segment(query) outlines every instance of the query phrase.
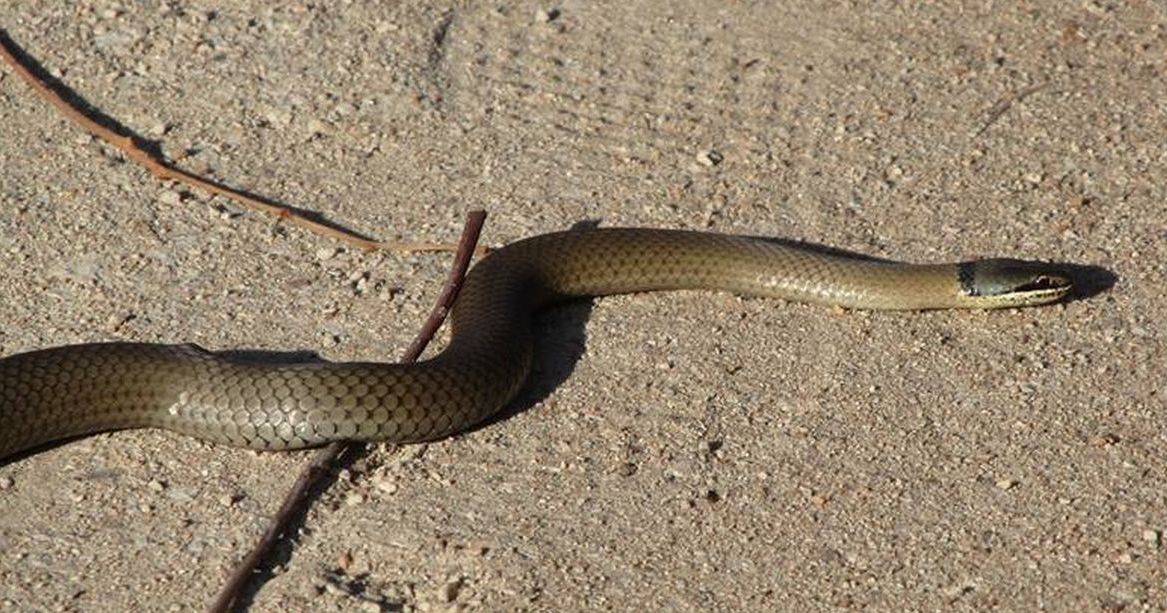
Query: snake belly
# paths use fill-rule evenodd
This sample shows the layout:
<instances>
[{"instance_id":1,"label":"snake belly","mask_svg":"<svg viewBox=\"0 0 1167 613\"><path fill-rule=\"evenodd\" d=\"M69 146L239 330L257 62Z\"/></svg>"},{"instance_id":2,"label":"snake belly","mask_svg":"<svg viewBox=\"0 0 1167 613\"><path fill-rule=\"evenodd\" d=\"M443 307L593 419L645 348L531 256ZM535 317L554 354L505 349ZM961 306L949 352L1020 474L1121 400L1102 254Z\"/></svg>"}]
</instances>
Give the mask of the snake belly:
<instances>
[{"instance_id":1,"label":"snake belly","mask_svg":"<svg viewBox=\"0 0 1167 613\"><path fill-rule=\"evenodd\" d=\"M532 365L532 312L558 301L579 297L671 289L707 289L864 309L917 309L1016 306L1054 301L1069 291L1069 282L1039 266L1005 259L960 264L916 265L848 258L762 239L689 231L617 228L561 232L530 237L490 253L469 272L451 314L452 332L448 346L432 359L412 364L374 363L268 363L233 359L192 345L166 345L116 342L65 346L0 358L0 460L58 440L101 431L143 427L164 428L214 442L259 449L290 449L314 446L336 440L413 442L437 439L473 427L501 409L517 394Z\"/></svg>"}]
</instances>

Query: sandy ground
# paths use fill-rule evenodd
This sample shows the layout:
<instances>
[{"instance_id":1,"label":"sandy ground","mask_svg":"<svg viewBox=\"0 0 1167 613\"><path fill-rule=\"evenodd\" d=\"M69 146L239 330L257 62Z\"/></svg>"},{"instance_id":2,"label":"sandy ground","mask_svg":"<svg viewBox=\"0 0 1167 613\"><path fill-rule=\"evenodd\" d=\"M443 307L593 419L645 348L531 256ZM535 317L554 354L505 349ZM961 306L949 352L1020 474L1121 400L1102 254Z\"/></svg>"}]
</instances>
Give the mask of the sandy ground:
<instances>
[{"instance_id":1,"label":"sandy ground","mask_svg":"<svg viewBox=\"0 0 1167 613\"><path fill-rule=\"evenodd\" d=\"M372 452L338 474L250 603L256 611L557 610L985 609L1142 611L1167 608L1167 411L1163 397L1167 166L1167 10L1156 2L800 3L512 3L4 1L0 21L16 41L98 108L184 159L182 165L384 238L453 240L468 208L490 209L484 241L495 245L580 222L693 228L803 239L879 256L929 262L1002 254L1104 266L1118 276L1112 289L1052 308L997 312L860 313L694 292L613 298L552 311L541 319L541 365L513 417L443 443ZM448 257L361 253L198 193L162 184L66 122L9 71L0 80L0 353L97 340L192 341L213 349L308 350L335 359L394 359L418 328L444 276ZM188 610L206 606L308 456L237 451L162 432L136 431L89 437L0 467L0 607L16 610Z\"/></svg>"}]
</instances>

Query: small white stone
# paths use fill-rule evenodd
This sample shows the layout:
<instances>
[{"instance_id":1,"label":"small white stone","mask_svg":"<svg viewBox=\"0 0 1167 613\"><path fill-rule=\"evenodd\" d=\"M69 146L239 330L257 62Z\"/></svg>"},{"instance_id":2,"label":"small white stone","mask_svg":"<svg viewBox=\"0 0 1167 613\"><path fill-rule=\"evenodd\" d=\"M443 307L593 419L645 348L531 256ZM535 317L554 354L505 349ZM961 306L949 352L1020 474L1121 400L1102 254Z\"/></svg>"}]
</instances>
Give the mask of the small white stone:
<instances>
[{"instance_id":1,"label":"small white stone","mask_svg":"<svg viewBox=\"0 0 1167 613\"><path fill-rule=\"evenodd\" d=\"M383 493L392 495L398 491L399 487L396 481L391 479L378 479L375 484L378 489Z\"/></svg>"},{"instance_id":2,"label":"small white stone","mask_svg":"<svg viewBox=\"0 0 1167 613\"><path fill-rule=\"evenodd\" d=\"M113 314L106 321L105 329L110 332L116 332L122 328L122 326L135 318L135 314L127 311Z\"/></svg>"},{"instance_id":3,"label":"small white stone","mask_svg":"<svg viewBox=\"0 0 1167 613\"><path fill-rule=\"evenodd\" d=\"M181 193L175 190L167 189L158 194L158 201L164 204L174 206L180 205L183 199Z\"/></svg>"},{"instance_id":4,"label":"small white stone","mask_svg":"<svg viewBox=\"0 0 1167 613\"><path fill-rule=\"evenodd\" d=\"M698 153L696 159L699 164L708 167L712 167L721 163L724 158L719 152L709 149L711 150L703 150Z\"/></svg>"},{"instance_id":5,"label":"small white stone","mask_svg":"<svg viewBox=\"0 0 1167 613\"><path fill-rule=\"evenodd\" d=\"M323 121L316 118L312 118L307 121L306 130L309 137L326 134L330 131L329 125Z\"/></svg>"},{"instance_id":6,"label":"small white stone","mask_svg":"<svg viewBox=\"0 0 1167 613\"><path fill-rule=\"evenodd\" d=\"M293 117L293 113L289 109L278 107L267 107L261 111L261 114L268 123L277 128L284 128L290 123Z\"/></svg>"}]
</instances>

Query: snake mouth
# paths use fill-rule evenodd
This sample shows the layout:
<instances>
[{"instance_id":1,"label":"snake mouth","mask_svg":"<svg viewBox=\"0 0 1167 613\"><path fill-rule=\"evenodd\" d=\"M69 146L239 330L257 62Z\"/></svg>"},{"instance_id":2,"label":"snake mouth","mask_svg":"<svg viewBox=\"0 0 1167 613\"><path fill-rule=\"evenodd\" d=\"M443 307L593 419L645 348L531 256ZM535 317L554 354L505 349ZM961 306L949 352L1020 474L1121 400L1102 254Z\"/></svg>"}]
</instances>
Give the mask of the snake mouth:
<instances>
[{"instance_id":1,"label":"snake mouth","mask_svg":"<svg viewBox=\"0 0 1167 613\"><path fill-rule=\"evenodd\" d=\"M1059 301L1069 294L1073 287L1072 283L1068 278L1056 275L1044 275L1017 287L1013 290L1002 296L1009 306L1023 306L1043 304Z\"/></svg>"},{"instance_id":2,"label":"snake mouth","mask_svg":"<svg viewBox=\"0 0 1167 613\"><path fill-rule=\"evenodd\" d=\"M1037 293L1041 294L1054 293L1058 293L1063 294L1072 289L1072 283L1070 279L1062 275L1054 274L1043 274L1037 276L1030 281L1022 284L1013 289L1014 292L1025 293Z\"/></svg>"}]
</instances>

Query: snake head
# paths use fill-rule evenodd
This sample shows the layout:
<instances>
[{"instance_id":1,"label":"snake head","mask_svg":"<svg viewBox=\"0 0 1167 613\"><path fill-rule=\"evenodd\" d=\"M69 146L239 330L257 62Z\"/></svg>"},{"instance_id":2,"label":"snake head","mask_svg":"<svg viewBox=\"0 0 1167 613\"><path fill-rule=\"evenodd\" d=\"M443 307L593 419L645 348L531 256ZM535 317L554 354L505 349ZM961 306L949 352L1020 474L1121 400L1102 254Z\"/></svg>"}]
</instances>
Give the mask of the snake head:
<instances>
[{"instance_id":1,"label":"snake head","mask_svg":"<svg viewBox=\"0 0 1167 613\"><path fill-rule=\"evenodd\" d=\"M958 273L961 293L969 305L982 308L1000 308L1046 304L1062 299L1072 290L1073 284L1068 274L1057 266L1053 264L999 258L981 260L960 264Z\"/></svg>"}]
</instances>

